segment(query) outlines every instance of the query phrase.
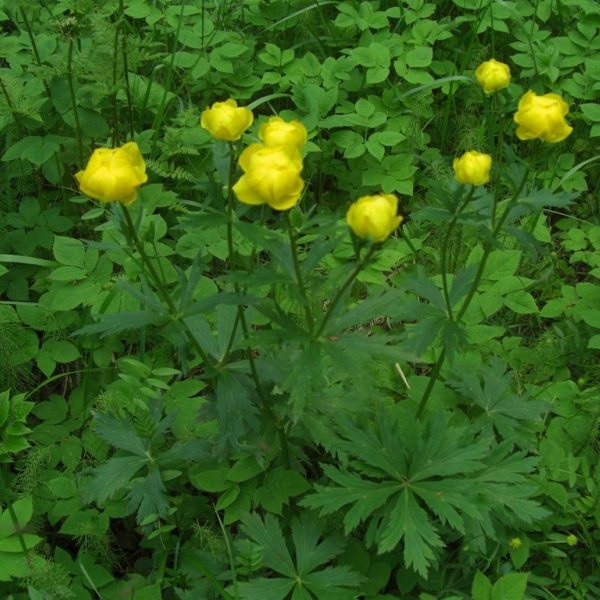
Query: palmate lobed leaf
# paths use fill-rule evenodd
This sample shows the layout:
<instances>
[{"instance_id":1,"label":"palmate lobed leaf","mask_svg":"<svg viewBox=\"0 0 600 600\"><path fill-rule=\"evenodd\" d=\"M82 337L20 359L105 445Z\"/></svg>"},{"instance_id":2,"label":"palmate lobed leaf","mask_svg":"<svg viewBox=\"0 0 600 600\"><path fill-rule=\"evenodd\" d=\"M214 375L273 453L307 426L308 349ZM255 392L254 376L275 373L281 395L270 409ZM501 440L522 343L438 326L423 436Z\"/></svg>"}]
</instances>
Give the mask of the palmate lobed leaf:
<instances>
[{"instance_id":1,"label":"palmate lobed leaf","mask_svg":"<svg viewBox=\"0 0 600 600\"><path fill-rule=\"evenodd\" d=\"M389 497L400 489L400 485L396 482L390 483L384 483L367 480L346 471L340 471L329 465L324 465L323 468L326 475L333 481L338 483L341 487L315 485L316 494L305 496L300 502L301 506L320 510L320 516L330 514L349 504L354 504L344 518L345 531L346 535L376 510L385 504Z\"/></svg>"},{"instance_id":2,"label":"palmate lobed leaf","mask_svg":"<svg viewBox=\"0 0 600 600\"><path fill-rule=\"evenodd\" d=\"M295 559L293 561L277 519L268 513L263 521L259 515L248 514L242 518L242 530L257 544L263 548L263 565L287 577L261 578L239 584L240 597L244 599L260 598L288 598L291 591L291 599L319 600L323 598L344 600L356 597L356 592L346 589L356 587L363 578L346 566L325 566L343 551L345 543L341 536L332 536L321 539L322 526L310 513L305 513L291 523Z\"/></svg>"},{"instance_id":3,"label":"palmate lobed leaf","mask_svg":"<svg viewBox=\"0 0 600 600\"><path fill-rule=\"evenodd\" d=\"M107 413L97 413L94 417L94 428L97 434L107 442L119 449L125 450L135 455L146 458L149 445L138 436L134 424L124 419L119 419Z\"/></svg>"},{"instance_id":4,"label":"palmate lobed leaf","mask_svg":"<svg viewBox=\"0 0 600 600\"><path fill-rule=\"evenodd\" d=\"M270 514L265 514L264 523L258 514L253 513L245 515L242 519L242 531L264 548L264 556L263 561L265 566L270 568L281 574L293 579L296 575L296 570L283 536L278 520Z\"/></svg>"},{"instance_id":5,"label":"palmate lobed leaf","mask_svg":"<svg viewBox=\"0 0 600 600\"><path fill-rule=\"evenodd\" d=\"M304 578L304 583L309 590L314 593L317 599L326 598L329 600L345 600L356 597L356 592L344 588L352 588L359 585L364 577L345 566L338 566L334 567L328 567L319 571L313 572L307 577Z\"/></svg>"},{"instance_id":6,"label":"palmate lobed leaf","mask_svg":"<svg viewBox=\"0 0 600 600\"><path fill-rule=\"evenodd\" d=\"M288 596L295 584L294 579L284 578L256 578L249 582L242 582L238 583L238 590L240 597L244 600L282 600Z\"/></svg>"},{"instance_id":7,"label":"palmate lobed leaf","mask_svg":"<svg viewBox=\"0 0 600 600\"><path fill-rule=\"evenodd\" d=\"M322 516L342 510L346 534L363 522L368 522L367 538L376 544L379 552L390 552L403 542L405 564L425 576L437 548L443 546L432 516L459 532L471 536L478 532L485 536L494 535L494 522L507 518L530 522L547 514L532 498L538 488L528 482L527 474L535 467L538 458L526 456L523 452L514 453L512 443L497 445L493 437L480 435L477 428L449 425L443 412L430 415L425 422L415 421L410 409L401 404L381 410L377 422L377 432L343 419L337 421L339 439L333 444L349 457L347 468L322 465L323 471L331 484L316 483L314 493L302 498L301 505L319 510Z\"/></svg>"},{"instance_id":8,"label":"palmate lobed leaf","mask_svg":"<svg viewBox=\"0 0 600 600\"><path fill-rule=\"evenodd\" d=\"M120 490L126 488L135 474L147 464L147 459L139 456L130 456L121 457L113 457L105 463L96 467L83 472L83 474L89 474L94 477L82 487L82 498L87 501L95 501L101 504Z\"/></svg>"},{"instance_id":9,"label":"palmate lobed leaf","mask_svg":"<svg viewBox=\"0 0 600 600\"><path fill-rule=\"evenodd\" d=\"M405 487L400 493L393 508L387 512L380 526L378 534L378 552L383 553L393 550L404 538L404 559L406 566L411 567L426 578L429 564L434 557L432 546L440 547L444 545L426 512L417 502L411 490Z\"/></svg>"},{"instance_id":10,"label":"palmate lobed leaf","mask_svg":"<svg viewBox=\"0 0 600 600\"><path fill-rule=\"evenodd\" d=\"M345 543L344 537L339 536L332 536L325 539L320 543L319 542L322 532L322 528L318 521L305 514L293 522L291 527L292 531L292 538L294 543L296 554L296 568L300 577L312 571L317 567L328 562L340 554L343 550Z\"/></svg>"}]
</instances>

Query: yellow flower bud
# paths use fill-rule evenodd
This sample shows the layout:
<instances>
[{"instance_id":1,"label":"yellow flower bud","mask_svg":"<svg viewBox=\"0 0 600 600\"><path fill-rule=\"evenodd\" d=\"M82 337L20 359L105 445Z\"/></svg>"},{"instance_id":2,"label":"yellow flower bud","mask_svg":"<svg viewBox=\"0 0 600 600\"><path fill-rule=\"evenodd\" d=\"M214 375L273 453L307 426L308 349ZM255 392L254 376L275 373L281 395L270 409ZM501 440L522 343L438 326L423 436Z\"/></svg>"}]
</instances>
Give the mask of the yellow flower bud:
<instances>
[{"instance_id":1,"label":"yellow flower bud","mask_svg":"<svg viewBox=\"0 0 600 600\"><path fill-rule=\"evenodd\" d=\"M262 124L259 130L259 137L265 146L269 147L280 146L294 146L301 150L307 139L307 132L305 126L297 120L287 122L277 116L273 116L267 122Z\"/></svg>"},{"instance_id":2,"label":"yellow flower bud","mask_svg":"<svg viewBox=\"0 0 600 600\"><path fill-rule=\"evenodd\" d=\"M382 242L403 222L403 216L397 215L398 199L394 194L381 194L379 195L365 196L360 198L350 206L346 215L347 223L356 235L361 238L371 237L374 242Z\"/></svg>"},{"instance_id":3,"label":"yellow flower bud","mask_svg":"<svg viewBox=\"0 0 600 600\"><path fill-rule=\"evenodd\" d=\"M253 114L250 109L243 107L238 107L236 101L231 98L223 102L215 102L211 107L207 107L202 114L201 119L201 126L208 131L216 139L228 141L234 141L239 140L245 130L249 128L253 121Z\"/></svg>"},{"instance_id":4,"label":"yellow flower bud","mask_svg":"<svg viewBox=\"0 0 600 600\"><path fill-rule=\"evenodd\" d=\"M508 544L510 548L514 550L518 549L522 546L522 542L520 538L519 537L515 537L510 540Z\"/></svg>"},{"instance_id":5,"label":"yellow flower bud","mask_svg":"<svg viewBox=\"0 0 600 600\"><path fill-rule=\"evenodd\" d=\"M233 191L241 202L252 205L258 205L266 203L276 210L288 210L296 204L300 197L304 186L304 182L300 175L303 165L299 150L292 146L285 146L267 147L261 144L251 144L240 154L239 163L244 173L233 187Z\"/></svg>"},{"instance_id":6,"label":"yellow flower bud","mask_svg":"<svg viewBox=\"0 0 600 600\"><path fill-rule=\"evenodd\" d=\"M75 176L79 184L81 191L92 198L105 202L113 202L117 201L127 206L133 203L137 196L137 188L147 181L146 166L137 144L131 141L121 147L113 149L103 148L96 148L83 171L79 171Z\"/></svg>"},{"instance_id":7,"label":"yellow flower bud","mask_svg":"<svg viewBox=\"0 0 600 600\"><path fill-rule=\"evenodd\" d=\"M514 116L514 120L519 126L516 131L517 137L522 140L527 140L539 138L549 142L559 142L563 140L572 132L573 128L566 123L564 117L569 111L569 106L559 95L551 93L539 96L529 89L520 99L517 112Z\"/></svg>"},{"instance_id":8,"label":"yellow flower bud","mask_svg":"<svg viewBox=\"0 0 600 600\"><path fill-rule=\"evenodd\" d=\"M569 546L573 547L573 546L577 545L578 541L577 537L573 534L571 534L566 537L566 542Z\"/></svg>"},{"instance_id":9,"label":"yellow flower bud","mask_svg":"<svg viewBox=\"0 0 600 600\"><path fill-rule=\"evenodd\" d=\"M475 74L478 81L487 95L500 90L508 86L511 78L510 69L507 65L492 58L488 61L484 62L476 69Z\"/></svg>"},{"instance_id":10,"label":"yellow flower bud","mask_svg":"<svg viewBox=\"0 0 600 600\"><path fill-rule=\"evenodd\" d=\"M484 184L488 182L490 177L490 171L492 160L490 155L474 151L468 151L459 158L455 158L453 162L453 166L455 173L456 180L462 184L471 184L475 186Z\"/></svg>"}]
</instances>

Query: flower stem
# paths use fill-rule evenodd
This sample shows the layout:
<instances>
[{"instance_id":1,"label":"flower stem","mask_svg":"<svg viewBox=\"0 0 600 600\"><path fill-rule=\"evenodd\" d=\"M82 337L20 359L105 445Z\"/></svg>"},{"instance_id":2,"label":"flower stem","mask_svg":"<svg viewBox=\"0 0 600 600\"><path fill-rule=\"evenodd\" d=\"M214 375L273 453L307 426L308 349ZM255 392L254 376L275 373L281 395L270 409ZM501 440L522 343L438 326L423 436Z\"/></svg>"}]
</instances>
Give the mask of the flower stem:
<instances>
[{"instance_id":1,"label":"flower stem","mask_svg":"<svg viewBox=\"0 0 600 600\"><path fill-rule=\"evenodd\" d=\"M229 142L229 163L226 205L228 217L227 224L227 235L228 257L229 268L232 269L234 264L233 227L234 210L233 193L233 182L235 171L235 159L236 153L233 143ZM238 324L243 320L245 324L245 319L242 306L238 304L236 318L224 353L219 362L219 366L223 366L226 362L229 356L237 330ZM234 286L235 293L239 293L239 285L235 281ZM243 327L244 333L247 339L247 328ZM257 392L260 396L259 388L257 386ZM249 355L252 354L250 349Z\"/></svg>"},{"instance_id":2,"label":"flower stem","mask_svg":"<svg viewBox=\"0 0 600 600\"><path fill-rule=\"evenodd\" d=\"M84 164L84 154L82 134L81 129L73 80L72 65L73 43L73 39L70 35L69 40L67 58L67 70L66 72L70 96L73 113L75 129L75 133L77 141L78 155L79 164L82 168Z\"/></svg>"},{"instance_id":3,"label":"flower stem","mask_svg":"<svg viewBox=\"0 0 600 600\"><path fill-rule=\"evenodd\" d=\"M128 236L135 246L140 254L142 260L142 264L147 270L155 284L159 294L162 299L166 304L173 319L179 319L180 314L157 271L146 253L142 243L137 234L135 227L128 209L125 205L120 204L128 226L129 234ZM187 337L207 368L212 368L211 362L206 354L185 322L181 320Z\"/></svg>"},{"instance_id":4,"label":"flower stem","mask_svg":"<svg viewBox=\"0 0 600 600\"><path fill-rule=\"evenodd\" d=\"M414 245L408 236L406 232L405 227L401 227L400 232L404 240L413 254L415 263L419 262L419 256L417 251Z\"/></svg>"},{"instance_id":5,"label":"flower stem","mask_svg":"<svg viewBox=\"0 0 600 600\"><path fill-rule=\"evenodd\" d=\"M452 218L443 238L440 254L440 258L442 273L442 281L443 293L448 316L452 320L454 320L449 292L448 277L449 264L448 257L448 249L449 241L459 216L463 211L471 200L475 191L475 186L471 185L469 191L466 195L464 200L458 207Z\"/></svg>"},{"instance_id":6,"label":"flower stem","mask_svg":"<svg viewBox=\"0 0 600 600\"><path fill-rule=\"evenodd\" d=\"M329 306L314 337L320 337L339 302L349 287L354 281L357 276L366 265L373 255L375 250L375 245L371 245L364 257L358 263L338 292Z\"/></svg>"},{"instance_id":7,"label":"flower stem","mask_svg":"<svg viewBox=\"0 0 600 600\"><path fill-rule=\"evenodd\" d=\"M290 468L289 450L283 424L279 423L269 403L257 370L255 358L252 349L249 345L246 351L252 380L260 402L260 410L271 419L277 429L280 442L283 463L286 468ZM227 240L229 269L233 269L235 265L235 255L233 241L233 222L235 213L233 188L235 175L235 165L237 153L233 143L229 141L229 162L226 204L228 217L227 224ZM238 324L241 328L245 340L250 343L249 330L244 311L244 307L238 303L236 318L225 351L216 368L224 366L228 359L237 330ZM234 281L234 289L236 293L240 293L240 285Z\"/></svg>"},{"instance_id":8,"label":"flower stem","mask_svg":"<svg viewBox=\"0 0 600 600\"><path fill-rule=\"evenodd\" d=\"M487 241L484 247L483 255L480 260L478 269L465 299L459 310L455 315L453 319L455 323L459 323L468 309L473 298L479 286L488 259L493 247L491 242ZM445 347L440 354L430 374L428 384L416 412L416 417L419 418L423 412L433 389L445 360ZM529 173L529 169L526 169L522 181L516 189L500 217L496 220L491 232L492 239L496 238L500 232L506 219L509 214L511 206L518 198L526 183Z\"/></svg>"},{"instance_id":9,"label":"flower stem","mask_svg":"<svg viewBox=\"0 0 600 600\"><path fill-rule=\"evenodd\" d=\"M443 348L429 375L429 379L428 384L423 394L422 398L415 414L416 419L420 418L425 407L426 406L434 386L439 376L442 367L445 361L445 348Z\"/></svg>"},{"instance_id":10,"label":"flower stem","mask_svg":"<svg viewBox=\"0 0 600 600\"><path fill-rule=\"evenodd\" d=\"M288 232L294 269L300 293L305 309L309 332L312 336L314 329L314 319L310 303L306 292L306 288L300 265L298 258L298 252L296 236L289 216L289 211L285 211L284 214Z\"/></svg>"}]
</instances>

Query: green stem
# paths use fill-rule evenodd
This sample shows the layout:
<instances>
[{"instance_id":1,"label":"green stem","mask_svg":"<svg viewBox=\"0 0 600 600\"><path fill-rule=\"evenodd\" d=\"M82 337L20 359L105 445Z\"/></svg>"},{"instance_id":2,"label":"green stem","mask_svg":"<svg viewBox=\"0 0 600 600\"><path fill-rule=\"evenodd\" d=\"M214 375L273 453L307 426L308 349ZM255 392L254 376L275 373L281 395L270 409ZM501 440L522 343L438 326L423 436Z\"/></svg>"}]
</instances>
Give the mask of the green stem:
<instances>
[{"instance_id":1,"label":"green stem","mask_svg":"<svg viewBox=\"0 0 600 600\"><path fill-rule=\"evenodd\" d=\"M128 226L129 232L129 237L134 244L141 256L143 266L147 269L162 299L166 304L173 319L179 319L180 314L157 271L146 253L143 245L136 232L135 227L128 209L125 205L120 204ZM198 342L193 334L183 320L181 320L187 337L190 342L201 358L207 368L213 368L207 355Z\"/></svg>"},{"instance_id":2,"label":"green stem","mask_svg":"<svg viewBox=\"0 0 600 600\"><path fill-rule=\"evenodd\" d=\"M286 468L290 469L289 449L283 423L279 423L269 404L260 379L256 366L255 360L251 348L249 348L248 357L251 374L255 387L261 403L260 407L263 413L267 415L272 421L277 429L279 437L283 463ZM238 310L239 323L240 322L245 339L249 341L249 330L243 309L239 305Z\"/></svg>"},{"instance_id":3,"label":"green stem","mask_svg":"<svg viewBox=\"0 0 600 600\"><path fill-rule=\"evenodd\" d=\"M250 345L247 349L247 354L251 375L260 403L260 410L271 419L278 431L280 442L283 463L286 468L290 467L289 451L284 429L282 424L278 424L275 416L269 404L256 367L256 362ZM230 270L235 266L235 257L233 241L234 199L233 189L235 174L235 165L237 153L233 143L229 142L229 163L226 204L228 216L227 229L228 260ZM241 326L243 335L247 342L250 343L249 330L243 307L238 304L236 318L224 353L216 368L220 368L227 362L239 324ZM234 286L235 293L239 293L240 289L239 284L235 281Z\"/></svg>"},{"instance_id":4,"label":"green stem","mask_svg":"<svg viewBox=\"0 0 600 600\"><path fill-rule=\"evenodd\" d=\"M494 94L495 97L496 117L498 125L496 129L497 133L498 139L493 141L497 144L496 145L494 156L494 163L497 167L501 166L503 158L503 128L504 130L503 115L500 104L499 91ZM493 230L495 225L498 201L499 199L500 188L498 185L494 185L492 195L492 209L491 224Z\"/></svg>"},{"instance_id":5,"label":"green stem","mask_svg":"<svg viewBox=\"0 0 600 600\"><path fill-rule=\"evenodd\" d=\"M41 57L40 57L34 35L28 20L26 11L21 7L20 11L30 42L32 49L37 65L41 67L42 65ZM49 97L51 93L46 79L43 79L43 84Z\"/></svg>"},{"instance_id":6,"label":"green stem","mask_svg":"<svg viewBox=\"0 0 600 600\"><path fill-rule=\"evenodd\" d=\"M73 81L72 66L73 42L72 37L69 37L68 51L67 56L67 71L66 71L70 96L73 112L75 127L75 133L77 141L79 165L80 167L84 167L84 155L83 142L79 118L75 92Z\"/></svg>"},{"instance_id":7,"label":"green stem","mask_svg":"<svg viewBox=\"0 0 600 600\"><path fill-rule=\"evenodd\" d=\"M468 308L478 288L489 256L492 250L492 244L488 241L485 245L483 254L480 260L478 270L475 276L468 293L460 309L454 318L454 323L459 323L462 319ZM427 403L445 360L445 349L443 349L434 366L430 374L429 382L417 410L416 415L417 419L423 412ZM498 219L495 226L492 229L492 239L496 238L509 214L512 203L517 200L526 183L529 173L529 169L527 169L521 182L513 194L503 213Z\"/></svg>"},{"instance_id":8,"label":"green stem","mask_svg":"<svg viewBox=\"0 0 600 600\"><path fill-rule=\"evenodd\" d=\"M127 40L127 36L122 34L121 40L123 59L123 74L125 82L125 92L127 100L127 106L128 122L130 138L134 139L134 131L133 108L129 78L128 69ZM120 19L124 19L124 0L119 0L119 9Z\"/></svg>"},{"instance_id":9,"label":"green stem","mask_svg":"<svg viewBox=\"0 0 600 600\"><path fill-rule=\"evenodd\" d=\"M228 217L227 224L227 239L229 268L233 270L234 262L233 229L234 210L233 187L233 182L235 171L235 159L236 155L233 143L229 142L229 158L228 183L226 205ZM238 304L236 318L224 353L218 365L219 368L226 363L229 356L237 330L238 325L243 318L245 323L242 306ZM236 281L234 284L234 292L239 293L239 286Z\"/></svg>"},{"instance_id":10,"label":"green stem","mask_svg":"<svg viewBox=\"0 0 600 600\"><path fill-rule=\"evenodd\" d=\"M416 412L415 416L418 420L426 406L434 386L439 376L442 367L445 361L445 347L441 352L429 375L429 381Z\"/></svg>"},{"instance_id":11,"label":"green stem","mask_svg":"<svg viewBox=\"0 0 600 600\"><path fill-rule=\"evenodd\" d=\"M471 185L469 191L453 216L446 230L442 243L440 254L440 259L442 271L442 281L443 293L449 320L454 320L449 292L448 277L449 264L448 257L448 249L449 241L459 216L463 211L471 200L475 191L475 186Z\"/></svg>"},{"instance_id":12,"label":"green stem","mask_svg":"<svg viewBox=\"0 0 600 600\"><path fill-rule=\"evenodd\" d=\"M359 262L348 278L339 290L329 306L317 331L314 337L319 337L325 329L325 327L341 299L349 287L374 254L375 249L375 245L371 245L364 257Z\"/></svg>"},{"instance_id":13,"label":"green stem","mask_svg":"<svg viewBox=\"0 0 600 600\"><path fill-rule=\"evenodd\" d=\"M3 80L0 76L0 88L4 96L8 107L12 115L20 135L25 138L25 129L21 121L20 116L16 111Z\"/></svg>"},{"instance_id":14,"label":"green stem","mask_svg":"<svg viewBox=\"0 0 600 600\"><path fill-rule=\"evenodd\" d=\"M312 336L314 329L314 319L310 303L306 292L306 288L299 261L298 256L297 242L295 233L289 217L289 211L285 211L284 214L288 232L294 269L295 274L300 293L305 309L309 332Z\"/></svg>"},{"instance_id":15,"label":"green stem","mask_svg":"<svg viewBox=\"0 0 600 600\"><path fill-rule=\"evenodd\" d=\"M234 205L233 190L235 171L235 162L236 154L234 146L232 142L229 142L229 163L227 189L227 195L226 204L228 216L227 227L228 256L229 262L229 268L233 270L234 264L233 231Z\"/></svg>"},{"instance_id":16,"label":"green stem","mask_svg":"<svg viewBox=\"0 0 600 600\"><path fill-rule=\"evenodd\" d=\"M487 260L492 250L492 244L488 241L485 246L483 254L476 274L470 289L455 319L457 323L461 320L468 308L477 290L483 274ZM522 180L509 201L502 214L496 221L496 225L492 230L492 239L495 239L500 232L503 226L505 221L509 214L511 206L518 198L526 183L529 173L529 169L526 169Z\"/></svg>"},{"instance_id":17,"label":"green stem","mask_svg":"<svg viewBox=\"0 0 600 600\"><path fill-rule=\"evenodd\" d=\"M120 18L122 18L122 12L117 21L115 28L115 32L113 54L112 77L113 92L111 100L112 102L112 108L113 118L112 129L113 147L117 147L119 144L119 128L118 123L119 119L117 103L117 85L118 63L118 44L120 29Z\"/></svg>"},{"instance_id":18,"label":"green stem","mask_svg":"<svg viewBox=\"0 0 600 600\"><path fill-rule=\"evenodd\" d=\"M401 235L404 240L413 254L415 263L419 262L419 256L417 251L415 247L410 239L407 234L406 231L405 227L401 227L400 230Z\"/></svg>"}]
</instances>

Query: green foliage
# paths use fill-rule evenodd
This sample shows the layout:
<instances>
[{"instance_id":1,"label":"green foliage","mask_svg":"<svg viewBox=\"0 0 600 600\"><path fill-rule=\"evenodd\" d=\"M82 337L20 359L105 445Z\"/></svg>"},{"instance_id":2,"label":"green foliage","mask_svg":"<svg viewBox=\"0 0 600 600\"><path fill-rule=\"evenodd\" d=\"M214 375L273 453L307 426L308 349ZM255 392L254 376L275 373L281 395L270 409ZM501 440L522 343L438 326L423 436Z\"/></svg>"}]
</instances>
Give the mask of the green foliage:
<instances>
[{"instance_id":1,"label":"green foliage","mask_svg":"<svg viewBox=\"0 0 600 600\"><path fill-rule=\"evenodd\" d=\"M475 538L480 531L492 531L497 517L530 522L543 516L546 512L528 498L536 491L527 482L525 475L532 470L536 462L522 453L510 453L510 444L495 445L489 435L480 435L476 423L471 430L446 423L442 415L436 415L425 425L411 422L410 415L403 411L384 411L377 418L376 431L364 430L349 422L338 424L340 439L333 447L349 461L349 468L340 469L330 465L323 465L324 474L336 486L315 484L315 493L302 500L302 505L319 509L322 516L350 506L343 519L346 535L364 522L366 527L366 543L377 545L378 554L393 551L401 541L404 546L404 562L425 577L433 561L437 562L436 549L444 545L433 518L446 528L454 529L469 538Z\"/></svg>"},{"instance_id":2,"label":"green foliage","mask_svg":"<svg viewBox=\"0 0 600 600\"><path fill-rule=\"evenodd\" d=\"M125 514L137 512L137 522L146 525L166 516L169 508L164 482L181 474L177 469L185 461L196 460L203 457L205 452L200 440L192 440L163 449L164 435L175 417L173 413L161 419L161 407L155 403L150 403L149 408L138 415L134 423L105 414L97 414L94 420L94 428L97 434L116 449L122 451L116 456L111 457L107 462L82 473L93 476L91 480L82 487L82 495L85 502L95 501L101 506L118 492L127 490L128 503Z\"/></svg>"},{"instance_id":3,"label":"green foliage","mask_svg":"<svg viewBox=\"0 0 600 600\"><path fill-rule=\"evenodd\" d=\"M290 528L295 551L291 555L277 520L272 516L267 514L263 521L259 515L249 513L242 521L242 529L246 536L262 549L262 567L276 572L278 577L257 577L247 582L239 582L238 587L240 597L249 600L268 597L279 600L286 598L319 598L346 599L354 596L356 592L350 592L347 588L357 587L362 578L345 566L325 566L343 551L343 538L330 536L322 539L322 528L313 517L303 514L293 521Z\"/></svg>"},{"instance_id":4,"label":"green foliage","mask_svg":"<svg viewBox=\"0 0 600 600\"><path fill-rule=\"evenodd\" d=\"M592 0L526 2L387 0L213 2L168 0L30 2L0 0L0 390L0 545L0 597L14 600L118 598L154 600L160 598L490 600L600 597L597 567L600 512L599 460L600 236L599 183L600 7ZM240 175L236 160L271 115L302 122L309 132L303 153L305 192L298 205L285 214L236 202L230 187ZM129 210L84 198L74 177L96 147L111 147L136 140L150 176ZM574 133L558 144L517 140L512 115L526 90L563 96ZM349 235L343 214L357 197L378 192L399 194L403 226L381 245ZM199 122L205 107L230 97L253 110L254 122L238 143L215 142ZM490 183L473 188L454 182L451 159L475 148L493 158ZM513 80L497 94L483 95L473 71L492 56L510 65Z\"/></svg>"}]
</instances>

